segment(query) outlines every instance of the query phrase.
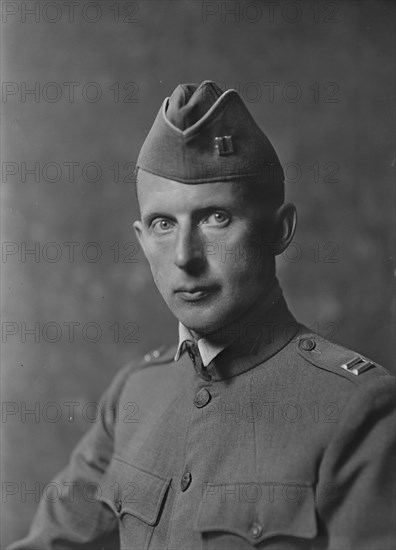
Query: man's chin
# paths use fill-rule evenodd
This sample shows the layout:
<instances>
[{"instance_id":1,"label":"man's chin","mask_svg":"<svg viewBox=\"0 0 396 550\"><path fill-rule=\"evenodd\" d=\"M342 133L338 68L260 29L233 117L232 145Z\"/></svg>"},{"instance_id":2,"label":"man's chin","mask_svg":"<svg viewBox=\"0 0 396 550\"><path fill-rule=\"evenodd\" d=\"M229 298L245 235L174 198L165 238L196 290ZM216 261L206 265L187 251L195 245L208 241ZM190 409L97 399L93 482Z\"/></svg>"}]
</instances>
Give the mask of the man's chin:
<instances>
[{"instance_id":1,"label":"man's chin","mask_svg":"<svg viewBox=\"0 0 396 550\"><path fill-rule=\"evenodd\" d=\"M232 323L238 316L235 312L216 312L216 315L212 312L194 311L188 313L178 311L180 312L173 312L177 319L187 328L194 333L196 337L200 337L207 336L220 330Z\"/></svg>"},{"instance_id":2,"label":"man's chin","mask_svg":"<svg viewBox=\"0 0 396 550\"><path fill-rule=\"evenodd\" d=\"M227 324L226 316L219 315L218 311L216 315L212 311L202 308L197 308L193 306L190 306L171 310L175 316L184 326L198 335L204 335L209 334L219 329L223 326Z\"/></svg>"}]
</instances>

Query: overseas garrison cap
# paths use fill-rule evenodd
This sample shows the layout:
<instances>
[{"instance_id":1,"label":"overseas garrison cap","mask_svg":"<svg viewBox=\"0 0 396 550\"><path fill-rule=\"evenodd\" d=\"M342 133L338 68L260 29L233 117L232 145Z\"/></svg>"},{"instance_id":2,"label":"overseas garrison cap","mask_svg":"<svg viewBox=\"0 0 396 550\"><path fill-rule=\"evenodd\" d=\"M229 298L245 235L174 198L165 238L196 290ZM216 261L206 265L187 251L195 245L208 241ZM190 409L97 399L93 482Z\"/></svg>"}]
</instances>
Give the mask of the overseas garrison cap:
<instances>
[{"instance_id":1,"label":"overseas garrison cap","mask_svg":"<svg viewBox=\"0 0 396 550\"><path fill-rule=\"evenodd\" d=\"M137 167L158 176L187 184L198 184L224 181L255 182L262 184L271 202L282 203L284 199L284 174L277 155L270 141L256 123L236 90L230 89L224 92L213 81L205 81L201 84L182 84L177 87L170 98L166 98L142 147L137 162Z\"/></svg>"}]
</instances>

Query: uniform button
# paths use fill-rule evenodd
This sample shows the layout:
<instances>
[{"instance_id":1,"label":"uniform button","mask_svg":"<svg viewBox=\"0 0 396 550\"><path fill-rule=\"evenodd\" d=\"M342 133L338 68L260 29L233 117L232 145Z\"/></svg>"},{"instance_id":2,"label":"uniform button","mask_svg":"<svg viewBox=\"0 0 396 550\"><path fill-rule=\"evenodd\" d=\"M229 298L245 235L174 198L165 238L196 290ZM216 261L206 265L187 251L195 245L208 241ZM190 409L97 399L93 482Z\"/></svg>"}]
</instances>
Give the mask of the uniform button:
<instances>
[{"instance_id":1,"label":"uniform button","mask_svg":"<svg viewBox=\"0 0 396 550\"><path fill-rule=\"evenodd\" d=\"M154 350L152 353L153 357L156 358L160 357L160 351L158 350Z\"/></svg>"},{"instance_id":2,"label":"uniform button","mask_svg":"<svg viewBox=\"0 0 396 550\"><path fill-rule=\"evenodd\" d=\"M203 388L201 388L196 394L194 399L194 403L197 408L201 408L205 406L210 400L211 399L211 395L207 389Z\"/></svg>"},{"instance_id":3,"label":"uniform button","mask_svg":"<svg viewBox=\"0 0 396 550\"><path fill-rule=\"evenodd\" d=\"M257 523L253 523L251 528L250 531L251 536L256 539L260 537L263 531L263 529L261 525Z\"/></svg>"},{"instance_id":4,"label":"uniform button","mask_svg":"<svg viewBox=\"0 0 396 550\"><path fill-rule=\"evenodd\" d=\"M306 338L302 340L301 341L300 346L303 350L308 351L312 351L316 346L316 341L310 338Z\"/></svg>"},{"instance_id":5,"label":"uniform button","mask_svg":"<svg viewBox=\"0 0 396 550\"><path fill-rule=\"evenodd\" d=\"M116 500L115 503L116 511L119 513L120 512L122 508L122 504L121 500Z\"/></svg>"},{"instance_id":6,"label":"uniform button","mask_svg":"<svg viewBox=\"0 0 396 550\"><path fill-rule=\"evenodd\" d=\"M192 480L192 476L190 472L185 472L182 477L180 485L183 492L187 490L190 485Z\"/></svg>"},{"instance_id":7,"label":"uniform button","mask_svg":"<svg viewBox=\"0 0 396 550\"><path fill-rule=\"evenodd\" d=\"M151 354L147 354L144 356L144 360L147 362L149 362L151 359Z\"/></svg>"}]
</instances>

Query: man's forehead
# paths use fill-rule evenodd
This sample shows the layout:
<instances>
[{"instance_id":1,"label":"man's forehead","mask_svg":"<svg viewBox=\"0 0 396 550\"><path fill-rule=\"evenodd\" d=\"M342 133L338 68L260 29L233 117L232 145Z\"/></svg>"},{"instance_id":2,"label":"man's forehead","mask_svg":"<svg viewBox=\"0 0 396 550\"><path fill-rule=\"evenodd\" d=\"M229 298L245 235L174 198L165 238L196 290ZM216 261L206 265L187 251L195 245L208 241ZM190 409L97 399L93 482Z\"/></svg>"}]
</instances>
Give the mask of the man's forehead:
<instances>
[{"instance_id":1,"label":"man's forehead","mask_svg":"<svg viewBox=\"0 0 396 550\"><path fill-rule=\"evenodd\" d=\"M137 178L137 189L139 200L142 206L148 203L152 203L160 201L166 201L172 197L172 200L178 200L182 202L185 200L196 200L209 205L211 202L217 202L221 200L228 201L234 198L240 200L243 196L243 190L240 182L222 182L204 183L192 185L161 177L150 173L140 169Z\"/></svg>"}]
</instances>

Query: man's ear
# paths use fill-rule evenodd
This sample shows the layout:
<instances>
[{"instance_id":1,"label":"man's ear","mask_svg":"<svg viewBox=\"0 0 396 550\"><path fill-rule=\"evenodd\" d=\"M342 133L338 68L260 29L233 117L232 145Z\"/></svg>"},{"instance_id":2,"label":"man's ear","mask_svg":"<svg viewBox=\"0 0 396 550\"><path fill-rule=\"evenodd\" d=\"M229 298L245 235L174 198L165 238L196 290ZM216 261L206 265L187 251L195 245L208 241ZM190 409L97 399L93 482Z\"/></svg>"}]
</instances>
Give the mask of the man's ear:
<instances>
[{"instance_id":1,"label":"man's ear","mask_svg":"<svg viewBox=\"0 0 396 550\"><path fill-rule=\"evenodd\" d=\"M143 240L142 233L143 235L142 223L140 220L136 220L133 224L133 226L136 236L143 251L146 257L147 257L145 249L143 242Z\"/></svg>"},{"instance_id":2,"label":"man's ear","mask_svg":"<svg viewBox=\"0 0 396 550\"><path fill-rule=\"evenodd\" d=\"M294 236L297 222L297 214L295 206L292 203L288 203L281 206L276 213L275 224L274 252L276 256L280 254L289 246Z\"/></svg>"}]
</instances>

